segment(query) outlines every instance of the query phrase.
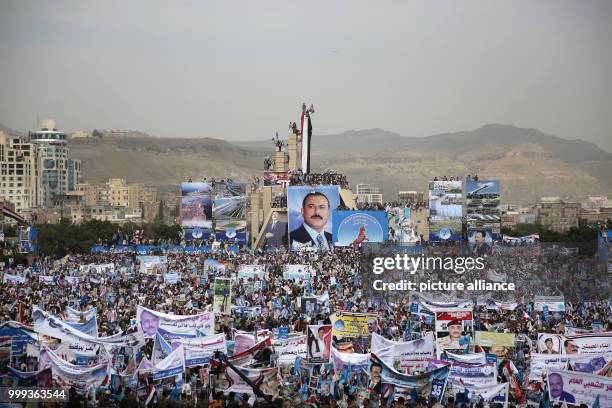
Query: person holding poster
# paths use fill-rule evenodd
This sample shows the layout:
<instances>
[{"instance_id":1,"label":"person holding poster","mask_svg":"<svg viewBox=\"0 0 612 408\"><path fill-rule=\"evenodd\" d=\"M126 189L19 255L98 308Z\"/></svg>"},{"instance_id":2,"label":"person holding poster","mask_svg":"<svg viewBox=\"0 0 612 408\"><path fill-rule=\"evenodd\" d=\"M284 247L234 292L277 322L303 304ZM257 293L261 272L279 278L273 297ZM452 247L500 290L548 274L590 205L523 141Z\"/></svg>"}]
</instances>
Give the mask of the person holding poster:
<instances>
[{"instance_id":1,"label":"person holding poster","mask_svg":"<svg viewBox=\"0 0 612 408\"><path fill-rule=\"evenodd\" d=\"M548 378L550 394L551 399L556 401L572 403L572 404L576 402L574 396L565 391L564 390L564 384L562 376L556 373L551 373L553 374L549 374Z\"/></svg>"},{"instance_id":2,"label":"person holding poster","mask_svg":"<svg viewBox=\"0 0 612 408\"><path fill-rule=\"evenodd\" d=\"M331 325L310 325L308 328L308 359L309 363L325 363L329 361L331 348Z\"/></svg>"}]
</instances>

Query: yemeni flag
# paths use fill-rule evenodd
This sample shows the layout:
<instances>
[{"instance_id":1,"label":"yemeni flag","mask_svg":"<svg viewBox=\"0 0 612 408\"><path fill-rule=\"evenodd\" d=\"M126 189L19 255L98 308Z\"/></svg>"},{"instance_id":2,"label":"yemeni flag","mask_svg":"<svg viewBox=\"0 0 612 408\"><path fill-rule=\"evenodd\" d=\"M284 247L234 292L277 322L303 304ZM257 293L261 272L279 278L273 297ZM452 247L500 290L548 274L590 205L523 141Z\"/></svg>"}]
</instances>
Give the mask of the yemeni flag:
<instances>
[{"instance_id":1,"label":"yemeni flag","mask_svg":"<svg viewBox=\"0 0 612 408\"><path fill-rule=\"evenodd\" d=\"M307 110L304 109L301 116L301 124L302 146L302 165L301 165L303 173L309 173L310 167L310 147L312 132L312 125L310 116Z\"/></svg>"}]
</instances>

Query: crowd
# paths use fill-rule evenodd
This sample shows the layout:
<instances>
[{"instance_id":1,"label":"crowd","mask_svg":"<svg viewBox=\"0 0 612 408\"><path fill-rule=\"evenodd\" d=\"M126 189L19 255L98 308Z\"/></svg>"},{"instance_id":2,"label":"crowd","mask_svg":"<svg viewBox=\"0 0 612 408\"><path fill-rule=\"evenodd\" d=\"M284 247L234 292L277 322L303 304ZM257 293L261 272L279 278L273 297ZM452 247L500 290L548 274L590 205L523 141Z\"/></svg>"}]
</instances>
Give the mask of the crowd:
<instances>
[{"instance_id":1,"label":"crowd","mask_svg":"<svg viewBox=\"0 0 612 408\"><path fill-rule=\"evenodd\" d=\"M332 169L328 169L321 173L303 173L300 168L296 170L288 172L289 178L289 185L293 186L300 185L337 185L345 189L350 189L346 176Z\"/></svg>"},{"instance_id":2,"label":"crowd","mask_svg":"<svg viewBox=\"0 0 612 408\"><path fill-rule=\"evenodd\" d=\"M137 255L120 253L90 254L72 254L60 259L42 259L30 267L13 265L4 269L0 303L1 322L17 321L31 326L33 305L58 317L68 308L85 311L96 307L98 337L135 330L136 304L159 312L180 315L192 315L212 309L214 277L232 278L231 296L233 308L230 316L217 316L214 333L224 333L229 341L239 332L253 333L267 331L277 338L280 327L288 327L290 333L306 333L308 325L330 324L332 315L343 311L371 313L377 316L370 330L390 340L417 339L427 332L435 331L434 322L410 311L415 299L407 292L394 296L382 296L373 292L370 285L372 256L351 248L337 248L326 253L311 252L299 253L283 250L264 252L219 250L211 254L168 253L166 264L154 273L142 269ZM594 259L561 254L558 249L534 252L531 248L517 247L506 253L487 256L486 269L456 274L447 271L423 270L413 276L416 282L432 279L469 282L476 279L505 280L516 284L515 292L479 293L478 297L519 304L512 310L490 309L485 302L476 301L474 330L517 334L517 347L500 355L498 381L514 384L510 389L510 405L526 404L528 398L540 401L542 385L528 379L530 355L536 351L538 332L562 332L565 326L588 329L596 322L603 324L603 331L612 329L608 286L592 284L602 277ZM333 374L333 368L324 365L319 368L318 384L310 384L313 374L307 370L285 373L273 401L261 400L250 394L222 393L197 368L188 368L184 374L185 382L178 390L172 380L155 381L146 376L135 385L123 377L115 378L112 386L104 386L91 390L86 397L72 393L73 406L89 404L108 406L145 403L153 386L158 390L148 405L244 406L248 402L257 406L289 406L301 401L326 406L367 407L386 406L377 389L371 386L372 378L357 375L346 378ZM566 309L564 314L546 314L534 309L533 296L542 295L565 295ZM12 357L10 365L24 373L40 370L35 353ZM283 273L285 265L310 265L312 279L285 279ZM435 399L400 397L393 406L435 406ZM440 300L470 299L475 295L466 292L446 293L429 292L426 296ZM135 367L145 358L152 359L153 340L149 340L131 358ZM371 332L349 343L355 352L366 353L370 350ZM238 278L242 265L260 266L265 273L261 279L256 275ZM253 364L264 367L276 365L271 349L268 354L258 355ZM305 311L302 303L305 297L317 298L317 307ZM170 283L165 280L165 273L178 273L180 280ZM446 399L445 406L462 406L454 395ZM334 391L330 394L321 387L330 378ZM335 347L346 347L346 341L334 338ZM103 269L87 266L106 265ZM513 367L510 373L501 367ZM399 270L397 278L406 277Z\"/></svg>"}]
</instances>

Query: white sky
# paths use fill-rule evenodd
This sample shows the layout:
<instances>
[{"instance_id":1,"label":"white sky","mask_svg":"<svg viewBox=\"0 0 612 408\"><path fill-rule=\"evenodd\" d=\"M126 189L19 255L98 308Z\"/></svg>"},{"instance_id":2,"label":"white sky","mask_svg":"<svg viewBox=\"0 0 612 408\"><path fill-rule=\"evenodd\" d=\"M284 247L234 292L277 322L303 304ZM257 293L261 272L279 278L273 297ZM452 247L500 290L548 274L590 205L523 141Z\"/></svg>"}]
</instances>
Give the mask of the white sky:
<instances>
[{"instance_id":1,"label":"white sky","mask_svg":"<svg viewBox=\"0 0 612 408\"><path fill-rule=\"evenodd\" d=\"M155 135L174 137L213 137L231 140L258 140L270 138L276 130L283 134L290 119L297 121L302 102L314 103L318 113L313 119L315 134L335 134L349 129L382 128L410 137L473 129L488 123L503 123L537 129L569 139L586 139L612 151L612 1L376 1L179 1L1 1L0 6L0 123L24 131L36 128L36 118L52 117L63 130L118 128L141 130Z\"/></svg>"}]
</instances>

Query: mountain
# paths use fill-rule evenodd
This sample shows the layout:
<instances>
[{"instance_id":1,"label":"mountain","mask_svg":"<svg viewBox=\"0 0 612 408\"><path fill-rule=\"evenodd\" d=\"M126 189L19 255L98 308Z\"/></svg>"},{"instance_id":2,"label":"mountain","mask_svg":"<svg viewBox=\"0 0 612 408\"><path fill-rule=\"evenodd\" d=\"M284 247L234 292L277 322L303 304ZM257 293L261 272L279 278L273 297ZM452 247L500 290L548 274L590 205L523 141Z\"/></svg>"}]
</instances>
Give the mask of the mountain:
<instances>
[{"instance_id":1,"label":"mountain","mask_svg":"<svg viewBox=\"0 0 612 408\"><path fill-rule=\"evenodd\" d=\"M23 133L19 131L13 129L1 123L0 124L0 132L4 132L8 134L15 135L23 136Z\"/></svg>"},{"instance_id":2,"label":"mountain","mask_svg":"<svg viewBox=\"0 0 612 408\"><path fill-rule=\"evenodd\" d=\"M312 160L313 172L332 168L347 175L351 184L370 183L380 186L386 200L395 200L398 190L426 191L428 180L441 175L464 177L468 174L478 174L481 179L492 178L501 180L503 202L517 204L538 202L541 196L573 196L591 194L608 194L612 192L612 154L591 143L578 140L567 140L532 129L524 129L509 125L490 124L474 130L415 138L406 137L382 129L354 130L334 135L312 135ZM264 155L274 156L274 144L270 141L231 142L210 138L166 138L146 136L75 139L69 141L72 156L82 160L83 178L92 182L102 182L111 177L120 177L132 182L144 182L159 186L161 190L178 194L178 183L191 178L197 180L206 177L229 177L250 182L253 176L262 176Z\"/></svg>"}]
</instances>

